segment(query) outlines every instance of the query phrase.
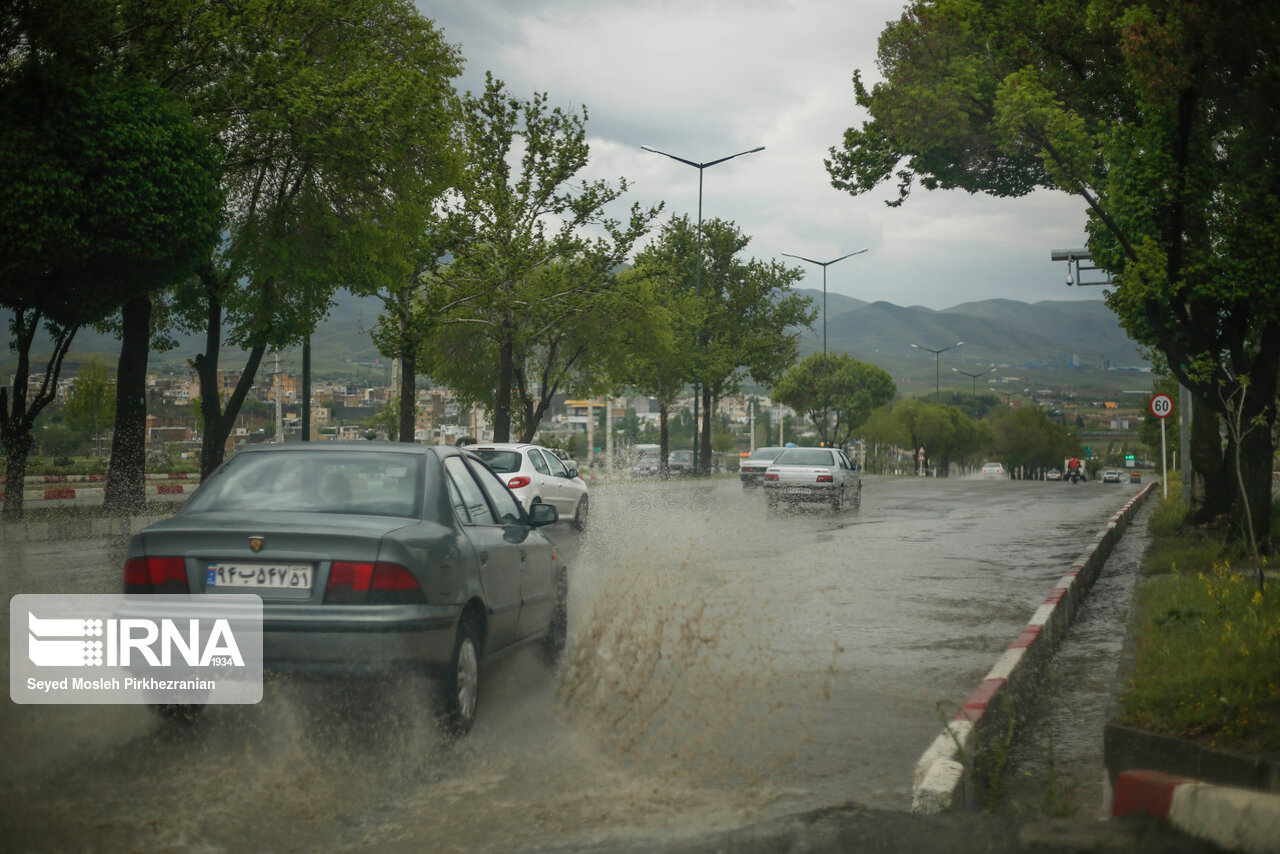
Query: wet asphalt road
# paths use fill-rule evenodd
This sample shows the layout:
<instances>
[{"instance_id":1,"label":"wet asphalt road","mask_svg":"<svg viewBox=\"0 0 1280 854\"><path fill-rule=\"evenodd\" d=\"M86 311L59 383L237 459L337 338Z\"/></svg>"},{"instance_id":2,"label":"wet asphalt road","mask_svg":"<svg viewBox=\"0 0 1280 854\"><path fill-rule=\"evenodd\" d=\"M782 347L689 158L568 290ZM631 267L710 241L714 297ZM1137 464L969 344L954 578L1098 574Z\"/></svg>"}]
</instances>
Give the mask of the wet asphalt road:
<instances>
[{"instance_id":1,"label":"wet asphalt road","mask_svg":"<svg viewBox=\"0 0 1280 854\"><path fill-rule=\"evenodd\" d=\"M470 739L449 747L424 716L430 685L323 684L272 679L260 706L212 708L194 728L164 728L141 707L4 706L0 716L0 847L16 850L507 850L611 841L657 843L851 801L887 810L909 810L911 770L919 754L1023 625L1064 570L1137 486L1030 482L867 478L862 509L766 517L759 494L744 495L736 482L611 485L594 490L592 529L580 539L556 529L572 559L570 650L562 669L551 673L530 653L509 658L485 672L480 719ZM0 556L0 584L6 593L115 592L122 557L111 542L75 541L14 547Z\"/></svg>"}]
</instances>

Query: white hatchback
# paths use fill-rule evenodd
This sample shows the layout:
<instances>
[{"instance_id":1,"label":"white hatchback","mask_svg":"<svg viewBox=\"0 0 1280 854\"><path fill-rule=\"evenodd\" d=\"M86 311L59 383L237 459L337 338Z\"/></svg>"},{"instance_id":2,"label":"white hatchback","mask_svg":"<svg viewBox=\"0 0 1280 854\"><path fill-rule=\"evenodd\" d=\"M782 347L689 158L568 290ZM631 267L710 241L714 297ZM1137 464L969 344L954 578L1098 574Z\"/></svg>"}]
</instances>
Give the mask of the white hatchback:
<instances>
[{"instance_id":1,"label":"white hatchback","mask_svg":"<svg viewBox=\"0 0 1280 854\"><path fill-rule=\"evenodd\" d=\"M467 447L466 450L478 457L498 473L526 510L536 503L546 503L556 508L560 520L571 520L576 530L584 530L588 520L589 502L587 487L576 468L569 468L553 451L537 445L522 443L486 443Z\"/></svg>"}]
</instances>

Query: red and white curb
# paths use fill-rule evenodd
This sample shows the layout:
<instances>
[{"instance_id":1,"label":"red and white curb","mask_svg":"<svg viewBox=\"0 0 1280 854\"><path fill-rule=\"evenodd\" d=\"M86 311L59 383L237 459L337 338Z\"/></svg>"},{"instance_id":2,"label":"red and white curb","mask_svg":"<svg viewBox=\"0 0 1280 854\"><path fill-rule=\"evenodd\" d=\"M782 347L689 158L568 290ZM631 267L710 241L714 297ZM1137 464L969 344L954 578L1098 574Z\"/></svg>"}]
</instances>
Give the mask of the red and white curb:
<instances>
[{"instance_id":1,"label":"red and white curb","mask_svg":"<svg viewBox=\"0 0 1280 854\"><path fill-rule=\"evenodd\" d=\"M1040 665L1047 661L1069 626L1113 547L1136 508L1157 484L1149 483L1108 520L1107 524L1061 578L1021 632L965 701L952 720L919 759L914 770L912 811L916 813L938 813L961 807L963 799L957 797L962 792L965 781L964 765L958 760L975 742L975 733L993 738L1023 697L1034 693L1033 683Z\"/></svg>"},{"instance_id":2,"label":"red and white curb","mask_svg":"<svg viewBox=\"0 0 1280 854\"><path fill-rule=\"evenodd\" d=\"M102 501L104 490L102 485L82 487L74 486L54 487L39 489L24 489L23 494L24 505L43 504L47 502L82 503L87 500ZM148 496L186 495L194 492L199 483L150 483L144 486L144 493ZM5 492L0 489L0 500L4 500Z\"/></svg>"},{"instance_id":3,"label":"red and white curb","mask_svg":"<svg viewBox=\"0 0 1280 854\"><path fill-rule=\"evenodd\" d=\"M24 477L24 486L33 486L43 484L87 483L104 483L108 477L104 474L90 474L86 475L37 475ZM188 480L197 482L201 479L199 473L149 473L144 475L145 480L149 482L157 482L177 480ZM4 476L0 476L0 486L6 482Z\"/></svg>"},{"instance_id":4,"label":"red and white curb","mask_svg":"<svg viewBox=\"0 0 1280 854\"><path fill-rule=\"evenodd\" d=\"M1189 778L1148 770L1122 771L1117 777L1112 810L1112 817L1147 815L1163 820L1184 833L1213 843L1223 848L1258 854L1280 853L1280 795L1207 784Z\"/></svg>"}]
</instances>

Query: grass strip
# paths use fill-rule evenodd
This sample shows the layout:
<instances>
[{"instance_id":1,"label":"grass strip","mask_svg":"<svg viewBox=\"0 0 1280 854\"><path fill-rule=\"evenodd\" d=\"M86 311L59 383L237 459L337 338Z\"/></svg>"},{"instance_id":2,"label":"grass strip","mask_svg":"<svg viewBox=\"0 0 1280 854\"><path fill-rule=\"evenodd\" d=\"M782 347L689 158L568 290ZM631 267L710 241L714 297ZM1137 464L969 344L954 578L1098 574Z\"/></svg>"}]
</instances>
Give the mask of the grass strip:
<instances>
[{"instance_id":1,"label":"grass strip","mask_svg":"<svg viewBox=\"0 0 1280 854\"><path fill-rule=\"evenodd\" d=\"M1207 539L1200 533L1179 530L1184 510L1171 484L1171 498L1161 502L1151 520L1152 542L1144 563L1145 581L1139 595L1137 658L1135 672L1122 698L1122 722L1155 732L1195 740L1221 748L1280 755L1280 593L1269 579L1260 591L1256 569L1232 563L1232 548Z\"/></svg>"}]
</instances>

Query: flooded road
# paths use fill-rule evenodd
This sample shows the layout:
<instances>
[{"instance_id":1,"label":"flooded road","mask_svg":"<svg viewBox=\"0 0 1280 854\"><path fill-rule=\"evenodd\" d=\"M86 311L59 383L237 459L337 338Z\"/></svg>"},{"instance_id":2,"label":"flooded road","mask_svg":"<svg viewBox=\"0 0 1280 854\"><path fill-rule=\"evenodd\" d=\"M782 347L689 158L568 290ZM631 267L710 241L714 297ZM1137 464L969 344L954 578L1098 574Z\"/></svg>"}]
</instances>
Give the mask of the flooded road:
<instances>
[{"instance_id":1,"label":"flooded road","mask_svg":"<svg viewBox=\"0 0 1280 854\"><path fill-rule=\"evenodd\" d=\"M425 712L431 686L269 680L261 705L211 707L192 728L163 727L144 707L4 706L0 726L0 838L10 850L377 850L496 851L617 839L668 839L853 799L872 807L908 810L912 766L941 726L1026 622L1057 578L1137 486L1004 481L867 478L861 510L766 516L760 494L743 494L737 482L612 484L593 490L592 529L580 538L555 528L571 558L570 649L560 669L551 672L529 651L499 662L484 672L480 716L471 737L452 746L441 741ZM122 556L113 543L86 540L13 546L0 557L0 587L5 593L116 592Z\"/></svg>"}]
</instances>

